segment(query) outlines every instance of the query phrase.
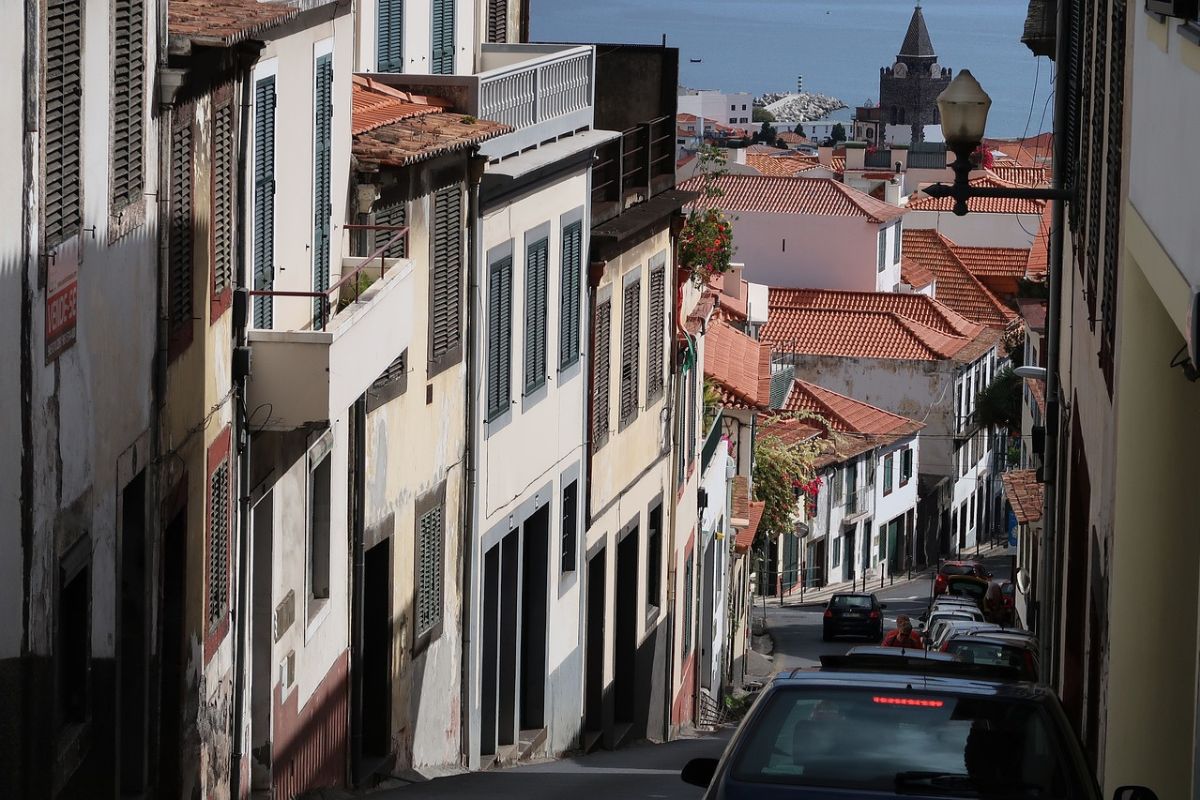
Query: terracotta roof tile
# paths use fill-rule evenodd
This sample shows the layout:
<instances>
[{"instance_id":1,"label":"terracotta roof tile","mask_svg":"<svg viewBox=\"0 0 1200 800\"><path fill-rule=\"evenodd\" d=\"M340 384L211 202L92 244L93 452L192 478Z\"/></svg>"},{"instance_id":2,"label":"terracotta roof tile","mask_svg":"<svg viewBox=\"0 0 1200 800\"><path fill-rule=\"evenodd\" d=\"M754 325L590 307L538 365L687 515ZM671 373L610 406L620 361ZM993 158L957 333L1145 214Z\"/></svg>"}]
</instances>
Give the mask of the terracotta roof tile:
<instances>
[{"instance_id":1,"label":"terracotta roof tile","mask_svg":"<svg viewBox=\"0 0 1200 800\"><path fill-rule=\"evenodd\" d=\"M777 148L773 146L764 144L754 144L745 148L745 152L748 156L753 155L784 156L792 154L792 151L785 148Z\"/></svg>"},{"instance_id":2,"label":"terracotta roof tile","mask_svg":"<svg viewBox=\"0 0 1200 800\"><path fill-rule=\"evenodd\" d=\"M994 163L990 171L1002 180L1017 186L1028 187L1039 187L1048 185L1050 178L1050 170L1044 166L1027 166L1014 163Z\"/></svg>"},{"instance_id":3,"label":"terracotta roof tile","mask_svg":"<svg viewBox=\"0 0 1200 800\"><path fill-rule=\"evenodd\" d=\"M502 123L470 118L461 114L436 112L409 118L371 129L354 137L352 152L360 171L375 171L382 167L404 167L430 158L463 150L512 130L510 126Z\"/></svg>"},{"instance_id":4,"label":"terracotta roof tile","mask_svg":"<svg viewBox=\"0 0 1200 800\"><path fill-rule=\"evenodd\" d=\"M1043 132L1043 133L1021 139L994 139L984 138L983 143L992 151L1002 153L1001 159L1010 160L1022 165L1032 166L1042 164L1049 164L1053 155L1053 132Z\"/></svg>"},{"instance_id":5,"label":"terracotta roof tile","mask_svg":"<svg viewBox=\"0 0 1200 800\"><path fill-rule=\"evenodd\" d=\"M736 474L732 482L731 518L736 519L746 519L748 516L750 499L749 498L749 477Z\"/></svg>"},{"instance_id":6,"label":"terracotta roof tile","mask_svg":"<svg viewBox=\"0 0 1200 800\"><path fill-rule=\"evenodd\" d=\"M996 345L1000 336L999 332L971 322L927 295L907 293L870 293L812 290L770 289L769 320L762 331L762 338L783 352L878 359L972 361Z\"/></svg>"},{"instance_id":7,"label":"terracotta roof tile","mask_svg":"<svg viewBox=\"0 0 1200 800\"><path fill-rule=\"evenodd\" d=\"M803 380L796 379L782 408L787 411L798 411L818 414L833 431L875 436L892 435L909 435L921 429L923 424Z\"/></svg>"},{"instance_id":8,"label":"terracotta roof tile","mask_svg":"<svg viewBox=\"0 0 1200 800\"><path fill-rule=\"evenodd\" d=\"M777 139L790 143L799 144L807 141L807 137L798 134L793 131L785 131L778 134Z\"/></svg>"},{"instance_id":9,"label":"terracotta roof tile","mask_svg":"<svg viewBox=\"0 0 1200 800\"><path fill-rule=\"evenodd\" d=\"M1050 235L1052 222L1052 205L1047 203L1040 221L1038 232L1029 251L1025 271L1026 276L1031 279L1040 280L1048 276Z\"/></svg>"},{"instance_id":10,"label":"terracotta roof tile","mask_svg":"<svg viewBox=\"0 0 1200 800\"><path fill-rule=\"evenodd\" d=\"M1047 203L1040 200L1001 198L977 198L968 199L968 211L975 213L1041 215ZM910 199L907 208L914 211L929 211L952 212L955 200L949 197L935 198L926 196ZM970 186L1004 187L1012 188L1012 184L999 179L994 175L986 173L970 180Z\"/></svg>"},{"instance_id":11,"label":"terracotta roof tile","mask_svg":"<svg viewBox=\"0 0 1200 800\"><path fill-rule=\"evenodd\" d=\"M937 282L936 296L938 300L965 317L979 323L1000 328L1006 327L1016 319L1016 313L1006 306L970 272L953 250L953 243L934 229L904 229L903 234L903 252L909 258L924 265L933 272Z\"/></svg>"},{"instance_id":12,"label":"terracotta roof tile","mask_svg":"<svg viewBox=\"0 0 1200 800\"><path fill-rule=\"evenodd\" d=\"M171 0L168 7L168 31L170 37L176 37L209 46L228 46L251 38L255 35L296 17L304 9L327 4L326 2L308 3L303 6L298 2L261 2L257 0Z\"/></svg>"},{"instance_id":13,"label":"terracotta roof tile","mask_svg":"<svg viewBox=\"0 0 1200 800\"><path fill-rule=\"evenodd\" d=\"M1042 517L1044 508L1044 484L1037 481L1035 470L1012 470L1002 474L1001 478L1005 489L1005 494L1018 522L1022 524L1039 521Z\"/></svg>"},{"instance_id":14,"label":"terracotta roof tile","mask_svg":"<svg viewBox=\"0 0 1200 800\"><path fill-rule=\"evenodd\" d=\"M355 135L389 124L414 117L446 110L451 104L446 100L415 95L381 84L366 76L354 75L352 89L352 118L351 133Z\"/></svg>"},{"instance_id":15,"label":"terracotta roof tile","mask_svg":"<svg viewBox=\"0 0 1200 800\"><path fill-rule=\"evenodd\" d=\"M844 173L846 165L846 157L843 155L839 156L835 155L830 158L830 166L836 173L840 174Z\"/></svg>"},{"instance_id":16,"label":"terracotta roof tile","mask_svg":"<svg viewBox=\"0 0 1200 800\"><path fill-rule=\"evenodd\" d=\"M753 153L747 153L746 158L746 165L756 170L763 175L794 177L808 170L820 167L816 159L808 156L800 156L792 154L779 156Z\"/></svg>"},{"instance_id":17,"label":"terracotta roof tile","mask_svg":"<svg viewBox=\"0 0 1200 800\"><path fill-rule=\"evenodd\" d=\"M716 306L716 293L711 291L705 291L689 314L684 325L686 331L694 336L699 333L701 327L708 323Z\"/></svg>"},{"instance_id":18,"label":"terracotta roof tile","mask_svg":"<svg viewBox=\"0 0 1200 800\"><path fill-rule=\"evenodd\" d=\"M1021 317L1033 331L1040 333L1046 330L1048 300L1039 298L1017 298L1018 312Z\"/></svg>"},{"instance_id":19,"label":"terracotta roof tile","mask_svg":"<svg viewBox=\"0 0 1200 800\"><path fill-rule=\"evenodd\" d=\"M777 438L786 445L796 444L827 435L827 431L815 421L798 419L790 416L775 416L761 421L758 426L758 436L772 436Z\"/></svg>"},{"instance_id":20,"label":"terracotta roof tile","mask_svg":"<svg viewBox=\"0 0 1200 800\"><path fill-rule=\"evenodd\" d=\"M978 277L995 277L1024 278L1029 257L1029 249L1021 248L981 247L957 245L946 239L954 253L970 272Z\"/></svg>"},{"instance_id":21,"label":"terracotta roof tile","mask_svg":"<svg viewBox=\"0 0 1200 800\"><path fill-rule=\"evenodd\" d=\"M742 554L747 553L753 544L765 509L765 501L750 502L748 513L749 525L739 530L735 540L735 552Z\"/></svg>"},{"instance_id":22,"label":"terracotta roof tile","mask_svg":"<svg viewBox=\"0 0 1200 800\"><path fill-rule=\"evenodd\" d=\"M1044 416L1046 412L1045 391L1044 381L1031 378L1025 378L1024 382L1040 412Z\"/></svg>"},{"instance_id":23,"label":"terracotta roof tile","mask_svg":"<svg viewBox=\"0 0 1200 800\"><path fill-rule=\"evenodd\" d=\"M906 255L903 255L901 263L901 281L918 290L926 287L933 283L935 279L934 273L922 263L915 261Z\"/></svg>"},{"instance_id":24,"label":"terracotta roof tile","mask_svg":"<svg viewBox=\"0 0 1200 800\"><path fill-rule=\"evenodd\" d=\"M770 402L771 368L771 350L769 345L759 343L724 322L716 321L707 330L704 339L704 373L718 384L721 391L723 404L727 406L754 408L767 408Z\"/></svg>"},{"instance_id":25,"label":"terracotta roof tile","mask_svg":"<svg viewBox=\"0 0 1200 800\"><path fill-rule=\"evenodd\" d=\"M906 212L903 208L875 199L832 178L794 178L757 175L728 174L716 178L715 185L725 192L722 196L701 201L731 212L766 212L836 216L863 217L878 224L900 218ZM702 176L697 176L683 183L679 188L685 190L701 188Z\"/></svg>"}]
</instances>

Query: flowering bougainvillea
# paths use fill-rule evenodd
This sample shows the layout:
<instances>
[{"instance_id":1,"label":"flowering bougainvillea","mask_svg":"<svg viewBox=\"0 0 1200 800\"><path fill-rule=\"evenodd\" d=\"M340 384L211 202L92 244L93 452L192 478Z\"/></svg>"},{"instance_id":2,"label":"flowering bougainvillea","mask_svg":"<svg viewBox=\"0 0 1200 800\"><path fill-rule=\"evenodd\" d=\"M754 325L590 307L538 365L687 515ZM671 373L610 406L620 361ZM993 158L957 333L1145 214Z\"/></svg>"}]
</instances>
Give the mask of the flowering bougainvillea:
<instances>
[{"instance_id":1,"label":"flowering bougainvillea","mask_svg":"<svg viewBox=\"0 0 1200 800\"><path fill-rule=\"evenodd\" d=\"M706 286L713 277L729 270L733 255L733 236L732 221L712 201L724 194L718 180L726 173L724 155L720 149L705 145L698 154L698 175L701 179L700 196L687 215L679 240L679 260L681 267L690 272L693 284L699 287Z\"/></svg>"},{"instance_id":2,"label":"flowering bougainvillea","mask_svg":"<svg viewBox=\"0 0 1200 800\"><path fill-rule=\"evenodd\" d=\"M980 144L972 154L971 157L972 164L978 168L989 170L993 168L994 164L994 157L990 147L984 144Z\"/></svg>"},{"instance_id":3,"label":"flowering bougainvillea","mask_svg":"<svg viewBox=\"0 0 1200 800\"><path fill-rule=\"evenodd\" d=\"M803 497L805 516L811 520L817 514L817 499L824 480L818 475L808 480L793 479L793 489Z\"/></svg>"}]
</instances>

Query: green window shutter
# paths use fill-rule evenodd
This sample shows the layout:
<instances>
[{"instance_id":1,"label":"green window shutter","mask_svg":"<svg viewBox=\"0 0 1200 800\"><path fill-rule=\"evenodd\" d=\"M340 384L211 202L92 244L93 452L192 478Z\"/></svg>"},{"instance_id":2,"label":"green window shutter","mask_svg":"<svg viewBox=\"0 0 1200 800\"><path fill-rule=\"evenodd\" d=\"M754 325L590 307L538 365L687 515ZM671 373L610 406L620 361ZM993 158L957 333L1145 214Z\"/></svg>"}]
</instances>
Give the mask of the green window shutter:
<instances>
[{"instance_id":1,"label":"green window shutter","mask_svg":"<svg viewBox=\"0 0 1200 800\"><path fill-rule=\"evenodd\" d=\"M682 652L685 656L691 653L693 634L694 570L693 555L689 553L685 568L684 590L682 594L684 609L684 623Z\"/></svg>"},{"instance_id":2,"label":"green window shutter","mask_svg":"<svg viewBox=\"0 0 1200 800\"><path fill-rule=\"evenodd\" d=\"M404 4L403 0L377 0L377 48L376 69L380 72L402 72L404 67L403 52L403 30Z\"/></svg>"},{"instance_id":3,"label":"green window shutter","mask_svg":"<svg viewBox=\"0 0 1200 800\"><path fill-rule=\"evenodd\" d=\"M232 286L233 254L233 203L234 185L233 156L234 152L233 103L225 103L214 111L213 138L213 192L214 264L213 289L214 296L220 295Z\"/></svg>"},{"instance_id":4,"label":"green window shutter","mask_svg":"<svg viewBox=\"0 0 1200 800\"><path fill-rule=\"evenodd\" d=\"M651 271L649 287L648 330L647 342L648 348L646 389L648 403L652 398L656 399L662 394L664 386L664 362L666 297L665 290L666 265L655 268Z\"/></svg>"},{"instance_id":5,"label":"green window shutter","mask_svg":"<svg viewBox=\"0 0 1200 800\"><path fill-rule=\"evenodd\" d=\"M255 91L254 182L254 290L269 291L273 289L274 263L275 135L276 94L274 75L257 80ZM254 328L269 329L273 326L273 297L260 296L254 299Z\"/></svg>"},{"instance_id":6,"label":"green window shutter","mask_svg":"<svg viewBox=\"0 0 1200 800\"><path fill-rule=\"evenodd\" d=\"M229 571L230 483L229 460L220 463L210 476L208 532L208 604L208 626L210 630L225 617L228 607L229 585Z\"/></svg>"},{"instance_id":7,"label":"green window shutter","mask_svg":"<svg viewBox=\"0 0 1200 800\"><path fill-rule=\"evenodd\" d=\"M564 368L573 364L578 360L580 351L580 322L582 251L582 222L576 221L566 226L562 232L562 255L561 260L562 276L560 292L560 368Z\"/></svg>"},{"instance_id":8,"label":"green window shutter","mask_svg":"<svg viewBox=\"0 0 1200 800\"><path fill-rule=\"evenodd\" d=\"M113 131L112 154L112 200L114 207L120 207L137 200L143 192L143 108L144 86L144 0L115 0L113 8Z\"/></svg>"},{"instance_id":9,"label":"green window shutter","mask_svg":"<svg viewBox=\"0 0 1200 800\"><path fill-rule=\"evenodd\" d=\"M611 298L597 306L593 330L594 340L592 351L593 375L593 438L598 442L603 442L610 432L609 405L611 362Z\"/></svg>"},{"instance_id":10,"label":"green window shutter","mask_svg":"<svg viewBox=\"0 0 1200 800\"><path fill-rule=\"evenodd\" d=\"M526 254L524 359L524 393L529 394L542 386L546 382L547 296L548 240L543 238L528 246Z\"/></svg>"},{"instance_id":11,"label":"green window shutter","mask_svg":"<svg viewBox=\"0 0 1200 800\"><path fill-rule=\"evenodd\" d=\"M432 7L431 65L433 74L445 75L454 74L455 46L455 0L433 0Z\"/></svg>"},{"instance_id":12,"label":"green window shutter","mask_svg":"<svg viewBox=\"0 0 1200 800\"><path fill-rule=\"evenodd\" d=\"M883 273L886 263L886 229L880 228L878 232L878 248L877 271Z\"/></svg>"},{"instance_id":13,"label":"green window shutter","mask_svg":"<svg viewBox=\"0 0 1200 800\"><path fill-rule=\"evenodd\" d=\"M462 226L460 186L456 185L436 192L433 199L434 234L433 239L433 268L431 284L430 345L430 360L434 362L454 356L460 345L461 288L462 272Z\"/></svg>"},{"instance_id":14,"label":"green window shutter","mask_svg":"<svg viewBox=\"0 0 1200 800\"><path fill-rule=\"evenodd\" d=\"M312 283L314 292L322 292L329 288L330 280L330 232L332 214L331 199L331 135L333 108L332 104L333 74L331 53L317 57L314 67L314 161L313 170L314 178L313 207L314 211ZM314 329L322 324L325 317L327 298L314 298Z\"/></svg>"},{"instance_id":15,"label":"green window shutter","mask_svg":"<svg viewBox=\"0 0 1200 800\"><path fill-rule=\"evenodd\" d=\"M894 229L895 236L893 243L893 264L899 264L901 260L901 253L902 231L900 222L895 224Z\"/></svg>"},{"instance_id":16,"label":"green window shutter","mask_svg":"<svg viewBox=\"0 0 1200 800\"><path fill-rule=\"evenodd\" d=\"M78 233L82 221L81 198L81 74L83 13L81 0L48 0L46 4L44 157L45 163L44 208L44 243L47 248L52 248Z\"/></svg>"},{"instance_id":17,"label":"green window shutter","mask_svg":"<svg viewBox=\"0 0 1200 800\"><path fill-rule=\"evenodd\" d=\"M507 0L488 0L487 33L487 41L491 43L503 43L507 41L507 24L508 4Z\"/></svg>"},{"instance_id":18,"label":"green window shutter","mask_svg":"<svg viewBox=\"0 0 1200 800\"><path fill-rule=\"evenodd\" d=\"M443 583L442 579L443 565L443 508L439 505L421 516L418 523L417 540L417 574L416 635L420 637L431 632L442 620L443 606Z\"/></svg>"},{"instance_id":19,"label":"green window shutter","mask_svg":"<svg viewBox=\"0 0 1200 800\"><path fill-rule=\"evenodd\" d=\"M192 322L192 270L193 248L192 221L192 199L193 193L191 108L185 107L178 110L185 119L172 130L169 184L169 244L168 319L172 334L186 329Z\"/></svg>"},{"instance_id":20,"label":"green window shutter","mask_svg":"<svg viewBox=\"0 0 1200 800\"><path fill-rule=\"evenodd\" d=\"M402 227L407 225L407 203L400 202L374 210L374 224L378 225ZM384 251L384 258L407 258L407 236ZM394 234L394 231L375 231L371 252L391 239Z\"/></svg>"},{"instance_id":21,"label":"green window shutter","mask_svg":"<svg viewBox=\"0 0 1200 800\"><path fill-rule=\"evenodd\" d=\"M561 555L560 566L562 572L572 572L576 570L577 550L578 504L578 481L572 481L562 491L562 506Z\"/></svg>"},{"instance_id":22,"label":"green window shutter","mask_svg":"<svg viewBox=\"0 0 1200 800\"><path fill-rule=\"evenodd\" d=\"M491 265L489 273L487 390L487 419L491 421L508 410L511 397L511 323L512 301L512 257L508 256Z\"/></svg>"},{"instance_id":23,"label":"green window shutter","mask_svg":"<svg viewBox=\"0 0 1200 800\"><path fill-rule=\"evenodd\" d=\"M620 422L623 426L636 418L638 413L639 383L640 309L640 281L633 281L624 286L622 301L622 327L620 389Z\"/></svg>"}]
</instances>

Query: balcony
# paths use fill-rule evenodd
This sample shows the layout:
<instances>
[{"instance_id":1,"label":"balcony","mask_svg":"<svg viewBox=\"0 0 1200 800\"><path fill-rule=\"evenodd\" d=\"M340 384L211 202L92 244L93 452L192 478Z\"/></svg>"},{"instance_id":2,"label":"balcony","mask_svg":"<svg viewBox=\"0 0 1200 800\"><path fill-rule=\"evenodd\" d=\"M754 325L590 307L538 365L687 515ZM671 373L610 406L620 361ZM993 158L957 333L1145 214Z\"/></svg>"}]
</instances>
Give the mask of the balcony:
<instances>
[{"instance_id":1,"label":"balcony","mask_svg":"<svg viewBox=\"0 0 1200 800\"><path fill-rule=\"evenodd\" d=\"M893 166L891 150L869 150L865 153L864 164L867 169L886 169L890 170Z\"/></svg>"},{"instance_id":2,"label":"balcony","mask_svg":"<svg viewBox=\"0 0 1200 800\"><path fill-rule=\"evenodd\" d=\"M595 54L591 45L515 44L482 44L480 71L473 75L436 75L388 73L371 74L372 79L402 90L446 98L452 102L456 112L511 125L514 131L480 145L480 153L492 159L514 154L564 135L592 127L594 118Z\"/></svg>"},{"instance_id":3,"label":"balcony","mask_svg":"<svg viewBox=\"0 0 1200 800\"><path fill-rule=\"evenodd\" d=\"M297 429L311 423L326 424L355 402L411 342L414 301L414 263L408 259L381 257L399 238L393 237L370 257L344 260L342 277L325 292L250 291L254 303L270 298L276 320L306 319L303 325L267 330L251 330L248 335L254 358L249 386L249 409L265 409L254 416L255 428L278 431Z\"/></svg>"},{"instance_id":4,"label":"balcony","mask_svg":"<svg viewBox=\"0 0 1200 800\"><path fill-rule=\"evenodd\" d=\"M643 202L675 185L674 140L674 117L662 116L623 131L620 136L599 149L593 171L592 197L593 225L606 221L618 215L632 205Z\"/></svg>"}]
</instances>

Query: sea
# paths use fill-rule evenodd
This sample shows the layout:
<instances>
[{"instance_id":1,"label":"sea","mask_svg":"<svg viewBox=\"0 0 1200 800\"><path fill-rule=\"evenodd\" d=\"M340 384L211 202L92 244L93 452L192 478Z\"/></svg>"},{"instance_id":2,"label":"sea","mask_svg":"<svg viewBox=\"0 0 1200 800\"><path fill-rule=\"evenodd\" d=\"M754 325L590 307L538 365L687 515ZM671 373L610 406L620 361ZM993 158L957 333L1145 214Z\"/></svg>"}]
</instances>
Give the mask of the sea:
<instances>
[{"instance_id":1,"label":"sea","mask_svg":"<svg viewBox=\"0 0 1200 800\"><path fill-rule=\"evenodd\" d=\"M688 87L755 93L794 92L801 76L804 90L835 96L851 107L879 100L879 69L893 64L915 7L911 0L531 0L531 38L535 41L568 41L661 43L680 48L680 83ZM1032 135L1052 128L1053 62L1035 56L1020 42L1028 0L920 0L939 64L954 70L969 69L993 99L986 133L996 139ZM848 110L830 117L849 119Z\"/></svg>"}]
</instances>

